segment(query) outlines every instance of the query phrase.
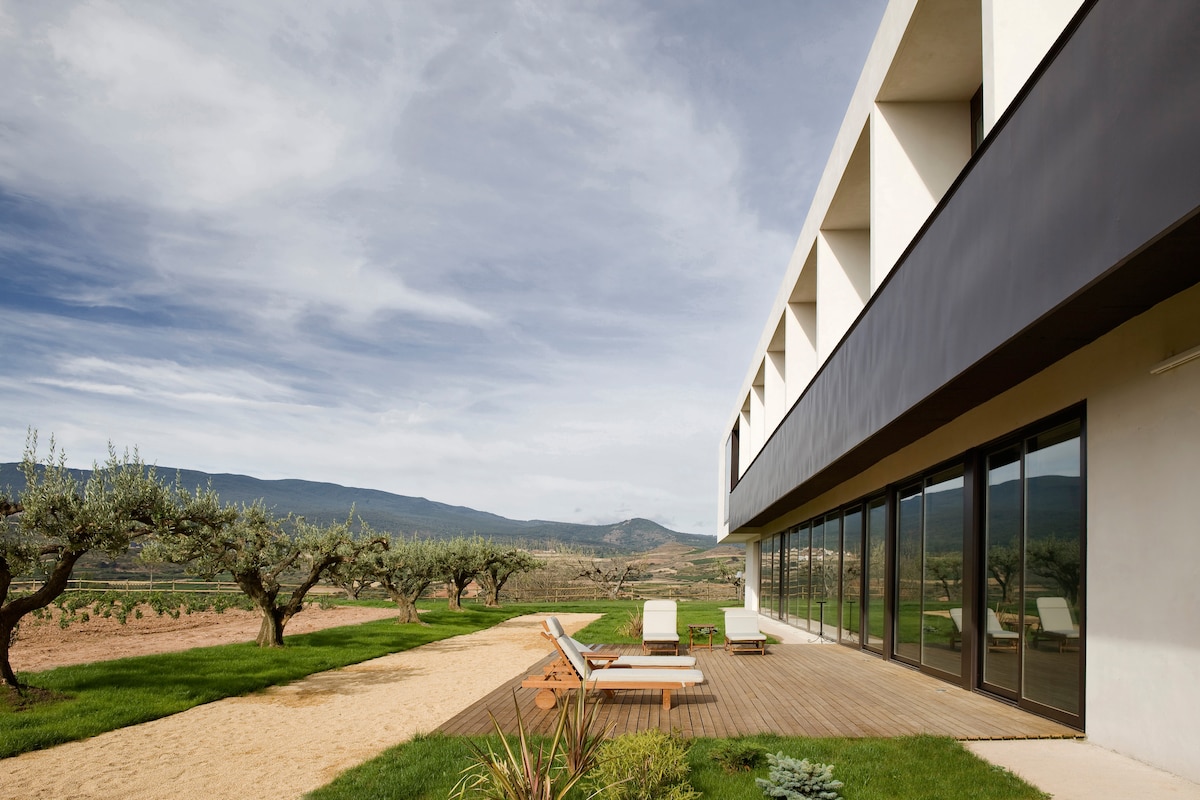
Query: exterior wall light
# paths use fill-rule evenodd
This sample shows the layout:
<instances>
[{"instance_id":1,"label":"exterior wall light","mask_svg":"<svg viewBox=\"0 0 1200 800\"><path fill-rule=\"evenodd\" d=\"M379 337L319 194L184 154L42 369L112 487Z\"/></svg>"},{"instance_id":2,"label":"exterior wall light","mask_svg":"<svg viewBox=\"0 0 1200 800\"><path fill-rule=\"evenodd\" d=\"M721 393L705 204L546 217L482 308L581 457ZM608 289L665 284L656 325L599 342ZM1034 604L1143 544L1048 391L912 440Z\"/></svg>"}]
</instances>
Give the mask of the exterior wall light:
<instances>
[{"instance_id":1,"label":"exterior wall light","mask_svg":"<svg viewBox=\"0 0 1200 800\"><path fill-rule=\"evenodd\" d=\"M1200 358L1200 346L1197 346L1181 353L1175 355L1157 364L1150 369L1150 373L1157 375L1175 368L1195 359Z\"/></svg>"}]
</instances>

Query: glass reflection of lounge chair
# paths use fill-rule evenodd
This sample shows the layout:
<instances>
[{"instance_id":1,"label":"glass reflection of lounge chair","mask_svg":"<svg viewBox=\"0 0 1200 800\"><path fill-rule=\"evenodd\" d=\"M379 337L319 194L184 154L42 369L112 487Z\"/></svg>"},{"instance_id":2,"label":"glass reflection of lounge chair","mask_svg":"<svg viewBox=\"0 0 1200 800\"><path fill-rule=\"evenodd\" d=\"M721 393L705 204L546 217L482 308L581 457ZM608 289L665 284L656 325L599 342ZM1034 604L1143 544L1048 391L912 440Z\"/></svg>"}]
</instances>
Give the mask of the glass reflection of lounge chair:
<instances>
[{"instance_id":1,"label":"glass reflection of lounge chair","mask_svg":"<svg viewBox=\"0 0 1200 800\"><path fill-rule=\"evenodd\" d=\"M1079 645L1079 631L1072 618L1070 610L1064 597L1041 597L1036 600L1039 617L1039 625L1035 633L1035 643L1043 637L1055 640L1059 643L1059 651L1063 652L1069 644Z\"/></svg>"},{"instance_id":2,"label":"glass reflection of lounge chair","mask_svg":"<svg viewBox=\"0 0 1200 800\"><path fill-rule=\"evenodd\" d=\"M986 610L987 624L986 634L988 647L995 648L1016 648L1020 636L1018 632L1008 630L1003 627L993 609L989 608ZM951 633L950 646L953 648L961 638L962 632L962 608L952 608L948 611L956 629Z\"/></svg>"}]
</instances>

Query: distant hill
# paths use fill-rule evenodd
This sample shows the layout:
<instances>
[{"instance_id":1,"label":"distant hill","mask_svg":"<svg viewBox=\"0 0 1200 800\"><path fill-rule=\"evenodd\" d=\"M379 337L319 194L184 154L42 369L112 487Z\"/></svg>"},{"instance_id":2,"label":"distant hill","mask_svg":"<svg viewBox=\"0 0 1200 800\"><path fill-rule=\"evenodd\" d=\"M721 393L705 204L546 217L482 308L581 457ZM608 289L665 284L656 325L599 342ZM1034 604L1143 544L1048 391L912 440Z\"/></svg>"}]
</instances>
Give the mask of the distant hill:
<instances>
[{"instance_id":1,"label":"distant hill","mask_svg":"<svg viewBox=\"0 0 1200 800\"><path fill-rule=\"evenodd\" d=\"M646 519L637 518L604 525L588 525L538 520L514 520L474 509L375 490L347 487L335 484L292 479L262 480L243 475L207 473L159 466L157 470L161 479L173 481L177 472L185 488L211 485L224 503L248 503L261 499L278 514L295 513L318 525L344 519L352 505L358 515L376 530L441 538L475 534L498 539L521 540L531 545L560 542L605 552L640 553L670 542L694 548L713 548L716 537L673 531ZM0 464L0 491L9 486L14 492L22 490L25 481L17 463ZM72 470L78 479L86 480L89 470Z\"/></svg>"}]
</instances>

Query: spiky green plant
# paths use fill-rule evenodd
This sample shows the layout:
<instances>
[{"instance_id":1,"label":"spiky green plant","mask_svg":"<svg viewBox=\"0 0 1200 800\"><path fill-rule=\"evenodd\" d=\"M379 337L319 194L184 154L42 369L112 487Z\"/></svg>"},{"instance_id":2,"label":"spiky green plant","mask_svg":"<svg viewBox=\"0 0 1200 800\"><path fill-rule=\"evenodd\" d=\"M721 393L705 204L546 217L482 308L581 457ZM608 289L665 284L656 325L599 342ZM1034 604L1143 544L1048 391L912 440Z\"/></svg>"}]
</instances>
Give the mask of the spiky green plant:
<instances>
[{"instance_id":1,"label":"spiky green plant","mask_svg":"<svg viewBox=\"0 0 1200 800\"><path fill-rule=\"evenodd\" d=\"M517 742L515 747L504 734L494 714L488 712L501 746L497 749L490 741L484 746L470 743L474 762L466 768L455 790L456 798L479 797L491 800L561 800L597 763L600 745L612 727L598 734L592 732L597 714L595 705L588 711L586 689L582 682L574 704L562 700L553 735L541 745L532 744L514 692L513 696L517 722Z\"/></svg>"}]
</instances>

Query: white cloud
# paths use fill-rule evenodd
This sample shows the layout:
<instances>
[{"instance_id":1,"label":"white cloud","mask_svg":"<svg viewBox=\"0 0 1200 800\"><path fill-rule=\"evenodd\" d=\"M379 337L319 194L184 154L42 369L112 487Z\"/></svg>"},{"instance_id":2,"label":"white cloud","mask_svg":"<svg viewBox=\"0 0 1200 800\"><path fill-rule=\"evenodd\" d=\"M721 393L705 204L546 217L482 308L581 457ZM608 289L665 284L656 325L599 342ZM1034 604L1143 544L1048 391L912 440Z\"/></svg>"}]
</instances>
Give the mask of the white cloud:
<instances>
[{"instance_id":1,"label":"white cloud","mask_svg":"<svg viewBox=\"0 0 1200 800\"><path fill-rule=\"evenodd\" d=\"M0 336L9 343L0 439L17 459L27 425L52 433L83 464L103 456L106 441L140 445L144 457L170 466L333 481L423 496L512 516L607 521L642 514L691 530L711 529L715 442L795 237L764 211L784 189L770 176L820 171L798 144L816 140L780 95L733 93L723 69L764 88L781 83L756 46L809 48L820 30L796 29L794 42L765 30L794 23L796 6L765 7L753 18L739 8L702 3L682 12L648 3L413 2L145 4L101 1L0 6L0 73L18 77L0 97L0 257L14 265L9 303L0 297ZM823 64L791 60L798 81L834 83ZM783 142L791 156L767 158L760 145ZM749 139L766 125L797 134ZM853 73L838 77L847 98Z\"/></svg>"}]
</instances>

